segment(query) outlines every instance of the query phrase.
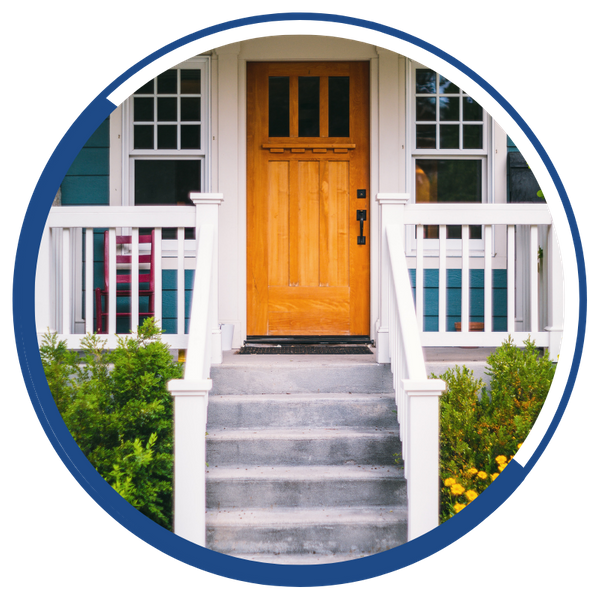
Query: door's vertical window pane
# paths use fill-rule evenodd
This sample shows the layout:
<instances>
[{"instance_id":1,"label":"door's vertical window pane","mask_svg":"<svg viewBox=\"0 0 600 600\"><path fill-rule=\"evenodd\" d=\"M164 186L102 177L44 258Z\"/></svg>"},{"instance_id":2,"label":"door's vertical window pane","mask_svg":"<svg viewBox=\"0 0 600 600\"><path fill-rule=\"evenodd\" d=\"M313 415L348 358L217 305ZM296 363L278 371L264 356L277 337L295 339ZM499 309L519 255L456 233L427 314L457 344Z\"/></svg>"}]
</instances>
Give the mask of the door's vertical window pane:
<instances>
[{"instance_id":1,"label":"door's vertical window pane","mask_svg":"<svg viewBox=\"0 0 600 600\"><path fill-rule=\"evenodd\" d=\"M320 133L320 77L298 77L298 84L299 126L299 137L318 137Z\"/></svg>"},{"instance_id":2,"label":"door's vertical window pane","mask_svg":"<svg viewBox=\"0 0 600 600\"><path fill-rule=\"evenodd\" d=\"M349 77L345 76L341 77L329 77L328 80L329 92L328 90L329 100L328 114L329 122L329 137L350 137L350 123L349 107L350 103L349 94Z\"/></svg>"},{"instance_id":3,"label":"door's vertical window pane","mask_svg":"<svg viewBox=\"0 0 600 600\"><path fill-rule=\"evenodd\" d=\"M290 112L289 77L274 77L269 77L269 137L289 137L290 133Z\"/></svg>"}]
</instances>

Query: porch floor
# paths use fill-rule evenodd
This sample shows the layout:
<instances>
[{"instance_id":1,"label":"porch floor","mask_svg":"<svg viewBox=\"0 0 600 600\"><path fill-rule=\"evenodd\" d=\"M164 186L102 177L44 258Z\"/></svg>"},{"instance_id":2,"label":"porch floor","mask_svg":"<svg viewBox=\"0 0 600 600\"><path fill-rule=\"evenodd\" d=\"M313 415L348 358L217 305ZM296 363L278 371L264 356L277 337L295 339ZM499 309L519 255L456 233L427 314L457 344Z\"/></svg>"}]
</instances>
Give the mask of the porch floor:
<instances>
[{"instance_id":1,"label":"porch floor","mask_svg":"<svg viewBox=\"0 0 600 600\"><path fill-rule=\"evenodd\" d=\"M246 355L238 354L238 349L223 352L223 366L241 366L264 365L268 364L289 366L302 365L309 363L323 365L331 365L368 364L377 362L374 348L373 354L361 355L274 355ZM490 354L496 349L492 347L477 347L471 348L449 347L438 347L434 348L424 348L425 363L436 363L440 362L451 363L458 363L485 362Z\"/></svg>"}]
</instances>

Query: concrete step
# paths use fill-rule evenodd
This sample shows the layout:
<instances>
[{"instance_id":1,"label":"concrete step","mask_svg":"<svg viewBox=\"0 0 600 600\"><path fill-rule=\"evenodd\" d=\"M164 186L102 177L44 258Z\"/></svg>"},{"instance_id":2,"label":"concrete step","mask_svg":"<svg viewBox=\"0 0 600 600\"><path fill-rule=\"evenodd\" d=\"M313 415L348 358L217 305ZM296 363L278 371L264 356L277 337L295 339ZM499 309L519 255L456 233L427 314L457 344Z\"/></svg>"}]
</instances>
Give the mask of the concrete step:
<instances>
[{"instance_id":1,"label":"concrete step","mask_svg":"<svg viewBox=\"0 0 600 600\"><path fill-rule=\"evenodd\" d=\"M406 508L393 506L347 508L331 507L308 509L277 509L207 510L207 547L218 552L235 555L263 555L304 556L304 561L312 555L319 556L372 554L393 548L406 541Z\"/></svg>"},{"instance_id":2,"label":"concrete step","mask_svg":"<svg viewBox=\"0 0 600 600\"><path fill-rule=\"evenodd\" d=\"M275 467L220 467L207 469L207 508L229 509L243 507L247 510L251 508L312 507L340 507L393 505L398 507L406 505L406 482L402 468L390 465L364 466L345 466Z\"/></svg>"},{"instance_id":3,"label":"concrete step","mask_svg":"<svg viewBox=\"0 0 600 600\"><path fill-rule=\"evenodd\" d=\"M206 441L208 467L239 466L256 466L351 465L393 465L401 450L397 429L357 428L329 427L331 428L233 429L209 430Z\"/></svg>"},{"instance_id":4,"label":"concrete step","mask_svg":"<svg viewBox=\"0 0 600 600\"><path fill-rule=\"evenodd\" d=\"M213 381L213 388L211 392L213 396L225 395L332 393L379 394L393 393L390 366L376 363L373 358L366 359L361 356L348 356L338 357L331 355L320 357L315 362L314 357L300 356L291 359L286 355L265 356L242 356L237 360L211 366L211 377ZM261 360L240 360L242 359L263 359Z\"/></svg>"},{"instance_id":5,"label":"concrete step","mask_svg":"<svg viewBox=\"0 0 600 600\"><path fill-rule=\"evenodd\" d=\"M285 564L309 564L347 560L389 549L406 542L406 485L401 460L401 447L389 365L378 365L372 356L252 356L227 354L222 365L212 367L213 388L209 400L207 434L207 546L216 551L248 559Z\"/></svg>"},{"instance_id":6,"label":"concrete step","mask_svg":"<svg viewBox=\"0 0 600 600\"><path fill-rule=\"evenodd\" d=\"M211 395L210 400L208 425L210 429L226 428L283 427L397 427L395 402L393 394L359 394L353 393L307 394L289 394L238 395Z\"/></svg>"}]
</instances>

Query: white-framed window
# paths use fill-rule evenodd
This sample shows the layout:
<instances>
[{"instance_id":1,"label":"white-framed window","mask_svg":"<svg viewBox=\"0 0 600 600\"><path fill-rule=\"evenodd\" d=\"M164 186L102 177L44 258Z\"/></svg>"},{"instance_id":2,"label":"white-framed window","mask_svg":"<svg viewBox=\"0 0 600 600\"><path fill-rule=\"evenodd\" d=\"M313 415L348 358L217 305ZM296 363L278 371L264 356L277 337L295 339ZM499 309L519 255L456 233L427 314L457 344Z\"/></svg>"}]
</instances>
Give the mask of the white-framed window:
<instances>
[{"instance_id":1,"label":"white-framed window","mask_svg":"<svg viewBox=\"0 0 600 600\"><path fill-rule=\"evenodd\" d=\"M209 158L208 150L210 137L209 124L209 57L198 56L176 66L159 75L141 87L124 103L123 120L124 155L123 168L124 181L123 190L123 205L176 205L191 204L188 196L190 191L204 191L208 190Z\"/></svg>"},{"instance_id":2,"label":"white-framed window","mask_svg":"<svg viewBox=\"0 0 600 600\"><path fill-rule=\"evenodd\" d=\"M479 204L492 202L491 177L491 118L474 99L444 76L425 66L412 62L408 73L410 140L411 197L418 203L458 203ZM470 251L483 251L482 226L470 226ZM459 248L462 233L461 226L447 226L448 249ZM425 227L425 249L431 251L437 249L438 226ZM414 248L414 241L409 245Z\"/></svg>"}]
</instances>

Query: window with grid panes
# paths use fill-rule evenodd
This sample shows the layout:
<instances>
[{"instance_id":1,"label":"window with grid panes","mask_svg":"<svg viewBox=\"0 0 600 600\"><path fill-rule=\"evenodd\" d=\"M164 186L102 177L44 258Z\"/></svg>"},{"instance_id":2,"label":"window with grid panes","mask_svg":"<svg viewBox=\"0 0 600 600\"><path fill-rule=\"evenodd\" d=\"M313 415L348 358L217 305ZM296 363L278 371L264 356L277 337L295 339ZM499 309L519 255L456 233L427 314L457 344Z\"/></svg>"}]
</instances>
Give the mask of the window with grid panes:
<instances>
[{"instance_id":1,"label":"window with grid panes","mask_svg":"<svg viewBox=\"0 0 600 600\"><path fill-rule=\"evenodd\" d=\"M487 158L487 115L476 101L448 79L431 69L415 65L413 69L413 155L415 179L415 198L418 203L480 203L485 202ZM452 239L461 239L461 225L447 227L447 238ZM438 226L429 226L425 228L425 238L438 239ZM470 239L481 239L481 226L470 226Z\"/></svg>"},{"instance_id":2,"label":"window with grid panes","mask_svg":"<svg viewBox=\"0 0 600 600\"><path fill-rule=\"evenodd\" d=\"M207 122L207 77L205 60L191 60L161 74L138 89L129 100L130 142L130 192L134 205L156 205L189 204L189 191L203 191L207 138L205 129Z\"/></svg>"}]
</instances>

